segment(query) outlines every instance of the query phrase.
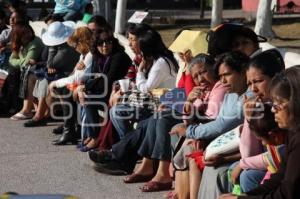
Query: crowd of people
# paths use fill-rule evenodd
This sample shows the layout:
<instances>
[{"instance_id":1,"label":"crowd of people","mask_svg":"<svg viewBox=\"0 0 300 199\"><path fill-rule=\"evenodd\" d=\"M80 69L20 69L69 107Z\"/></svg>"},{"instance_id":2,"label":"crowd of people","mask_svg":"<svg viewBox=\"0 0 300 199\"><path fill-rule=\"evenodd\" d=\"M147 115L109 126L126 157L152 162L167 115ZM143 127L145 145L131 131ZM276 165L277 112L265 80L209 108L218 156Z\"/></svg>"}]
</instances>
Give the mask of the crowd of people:
<instances>
[{"instance_id":1,"label":"crowd of people","mask_svg":"<svg viewBox=\"0 0 300 199\"><path fill-rule=\"evenodd\" d=\"M125 175L124 183L145 183L140 190L144 192L171 190L165 197L184 199L236 199L293 199L300 198L300 163L296 160L300 152L300 135L299 131L300 113L300 64L286 69L282 56L277 49L262 51L258 44L266 40L249 28L241 24L224 23L207 32L208 52L193 52L189 49L185 49L180 52L172 52L165 45L159 33L148 24L130 24L126 34L131 49L135 56L132 60L126 53L125 49L114 36L112 27L101 15L85 16L86 26L75 28L75 23L68 20L78 20L82 13L70 11L57 3L54 12L45 19L48 27L41 37L36 36L31 26L23 4L9 4L9 25L6 24L8 11L0 10L0 72L7 75L0 87L0 94L1 113L9 114L11 120L24 120L24 128L46 126L48 122L60 116L64 123L51 131L60 137L53 141L53 145L76 144L79 151L87 153L94 166L95 171L111 175ZM229 137L229 145L232 140L230 135L237 135L239 143L234 150L228 151L225 147L219 152L212 153L209 149L225 145L224 139ZM162 97L173 91L172 103L156 102L157 95ZM182 90L186 98L180 100L176 95ZM182 109L174 108L177 101ZM77 10L84 5L75 5L76 0L74 4Z\"/></svg>"}]
</instances>

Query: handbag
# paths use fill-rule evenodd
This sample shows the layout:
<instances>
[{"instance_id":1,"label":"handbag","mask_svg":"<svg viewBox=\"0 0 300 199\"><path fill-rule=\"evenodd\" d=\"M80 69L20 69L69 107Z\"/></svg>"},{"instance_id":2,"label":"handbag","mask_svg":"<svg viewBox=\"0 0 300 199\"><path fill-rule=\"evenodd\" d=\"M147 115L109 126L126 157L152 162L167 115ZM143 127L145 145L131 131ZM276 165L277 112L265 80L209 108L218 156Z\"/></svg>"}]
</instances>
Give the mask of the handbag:
<instances>
[{"instance_id":1,"label":"handbag","mask_svg":"<svg viewBox=\"0 0 300 199\"><path fill-rule=\"evenodd\" d=\"M154 110L158 107L158 103L155 100L153 96L150 92L144 93L138 90L132 90L132 91L128 96L128 101L125 100L125 103L132 107L138 108L139 109L143 109Z\"/></svg>"},{"instance_id":2,"label":"handbag","mask_svg":"<svg viewBox=\"0 0 300 199\"><path fill-rule=\"evenodd\" d=\"M234 129L223 134L216 138L207 146L205 155L205 159L208 159L214 156L215 155L225 155L239 150L240 136L240 126L239 126Z\"/></svg>"}]
</instances>

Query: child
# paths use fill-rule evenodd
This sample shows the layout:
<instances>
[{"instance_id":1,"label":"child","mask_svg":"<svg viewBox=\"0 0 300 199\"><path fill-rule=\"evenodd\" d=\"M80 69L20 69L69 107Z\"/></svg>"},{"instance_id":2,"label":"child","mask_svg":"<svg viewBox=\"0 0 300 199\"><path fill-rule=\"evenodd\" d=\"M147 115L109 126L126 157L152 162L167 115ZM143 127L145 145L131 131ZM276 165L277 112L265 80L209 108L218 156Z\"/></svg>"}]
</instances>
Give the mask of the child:
<instances>
[{"instance_id":1,"label":"child","mask_svg":"<svg viewBox=\"0 0 300 199\"><path fill-rule=\"evenodd\" d=\"M271 173L276 173L279 169L280 163L282 159L284 152L284 145L285 138L287 134L284 130L280 129L275 121L274 115L275 114L271 112L271 108L270 104L264 104L264 112L259 112L255 111L252 115L252 119L250 119L249 123L249 127L258 139L262 141L262 144L266 146L268 151L267 153L263 154L263 159L267 167L267 172L265 177L263 181L269 178ZM262 116L262 119L257 117Z\"/></svg>"}]
</instances>

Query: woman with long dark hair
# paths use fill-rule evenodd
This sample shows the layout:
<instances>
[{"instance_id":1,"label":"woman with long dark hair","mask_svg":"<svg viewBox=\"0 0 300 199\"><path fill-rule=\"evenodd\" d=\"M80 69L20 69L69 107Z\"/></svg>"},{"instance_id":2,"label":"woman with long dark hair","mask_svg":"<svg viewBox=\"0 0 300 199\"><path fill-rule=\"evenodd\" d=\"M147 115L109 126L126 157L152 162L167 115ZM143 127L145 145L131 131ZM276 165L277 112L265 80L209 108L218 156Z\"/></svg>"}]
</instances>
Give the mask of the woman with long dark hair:
<instances>
[{"instance_id":1,"label":"woman with long dark hair","mask_svg":"<svg viewBox=\"0 0 300 199\"><path fill-rule=\"evenodd\" d=\"M20 112L19 112L10 118L14 120L27 119L33 117L31 112L33 105L33 90L35 82L35 77L31 70L31 66L35 64L38 60L43 49L43 45L40 39L36 37L32 28L29 24L25 23L17 23L14 27L12 31L12 40L11 42L12 54L9 60L10 66L16 69L21 69L21 75L20 82L19 97L24 98L23 107Z\"/></svg>"},{"instance_id":2,"label":"woman with long dark hair","mask_svg":"<svg viewBox=\"0 0 300 199\"><path fill-rule=\"evenodd\" d=\"M92 42L91 51L93 55L93 61L91 69L89 72L88 78L85 82L84 85L79 93L79 98L82 105L84 105L85 116L85 120L82 125L86 128L87 134L87 138L90 142L86 142L86 145L82 146L82 151L87 151L98 146L97 138L100 131L100 117L98 113L98 109L103 111L107 110L108 102L112 89L112 85L115 81L123 78L126 74L128 69L131 64L131 60L125 52L123 47L119 44L118 40L111 35L111 30L103 28L98 30L94 33ZM97 75L102 74L99 76Z\"/></svg>"},{"instance_id":3,"label":"woman with long dark hair","mask_svg":"<svg viewBox=\"0 0 300 199\"><path fill-rule=\"evenodd\" d=\"M157 31L151 29L138 36L138 40L140 49L141 50L142 60L138 68L136 80L136 89L143 93L148 93L151 89L160 88L175 88L176 74L179 67L174 57L172 52L167 49L163 42L161 37ZM110 113L111 118L112 122L116 129L121 139L125 136L126 132L130 132L133 128L129 121L140 121L147 118L151 116L152 112L147 109L140 108L134 107L127 105L120 104L115 106L111 108Z\"/></svg>"}]
</instances>

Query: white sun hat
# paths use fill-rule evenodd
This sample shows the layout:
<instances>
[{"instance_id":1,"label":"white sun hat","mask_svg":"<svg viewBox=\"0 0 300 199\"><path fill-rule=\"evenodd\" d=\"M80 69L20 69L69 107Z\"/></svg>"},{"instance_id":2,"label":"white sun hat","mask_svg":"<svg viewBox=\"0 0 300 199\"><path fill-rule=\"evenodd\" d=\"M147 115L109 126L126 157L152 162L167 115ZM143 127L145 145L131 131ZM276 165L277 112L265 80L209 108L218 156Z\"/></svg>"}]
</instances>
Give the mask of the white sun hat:
<instances>
[{"instance_id":1,"label":"white sun hat","mask_svg":"<svg viewBox=\"0 0 300 199\"><path fill-rule=\"evenodd\" d=\"M54 22L50 24L46 32L42 35L42 39L43 43L47 46L54 46L62 44L66 42L69 36L74 32L76 24L72 21L66 21L64 22Z\"/></svg>"}]
</instances>

